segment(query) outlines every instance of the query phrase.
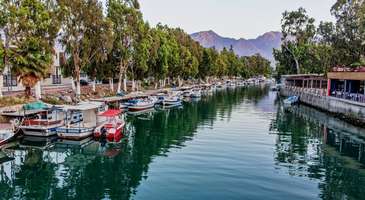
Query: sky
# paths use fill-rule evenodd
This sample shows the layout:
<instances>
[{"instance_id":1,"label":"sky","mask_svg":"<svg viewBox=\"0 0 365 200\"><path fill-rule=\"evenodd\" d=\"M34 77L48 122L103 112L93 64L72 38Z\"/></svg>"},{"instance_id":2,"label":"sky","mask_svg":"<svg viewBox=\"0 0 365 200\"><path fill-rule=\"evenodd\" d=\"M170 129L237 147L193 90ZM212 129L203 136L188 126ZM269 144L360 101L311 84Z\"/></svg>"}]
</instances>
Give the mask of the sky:
<instances>
[{"instance_id":1,"label":"sky","mask_svg":"<svg viewBox=\"0 0 365 200\"><path fill-rule=\"evenodd\" d=\"M310 16L315 18L317 23L321 21L332 21L334 20L330 13L330 9L336 0L139 0L144 17L151 25L155 25L160 22L168 25L172 27L179 27L190 33L201 31L212 30L221 35L226 37L251 39L269 31L280 31L280 22L282 14L286 10L295 10L301 7L305 8Z\"/></svg>"}]
</instances>

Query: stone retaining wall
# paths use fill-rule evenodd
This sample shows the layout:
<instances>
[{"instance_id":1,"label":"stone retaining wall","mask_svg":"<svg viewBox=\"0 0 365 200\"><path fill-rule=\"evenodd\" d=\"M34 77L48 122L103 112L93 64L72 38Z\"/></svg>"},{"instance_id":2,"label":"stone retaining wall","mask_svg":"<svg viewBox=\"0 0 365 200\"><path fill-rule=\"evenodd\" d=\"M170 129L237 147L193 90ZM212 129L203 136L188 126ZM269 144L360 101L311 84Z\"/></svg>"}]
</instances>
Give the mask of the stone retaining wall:
<instances>
[{"instance_id":1,"label":"stone retaining wall","mask_svg":"<svg viewBox=\"0 0 365 200\"><path fill-rule=\"evenodd\" d=\"M290 88L285 87L280 89L280 94L283 96L294 96L292 95L299 96L300 102L320 109L328 112L342 117L351 122L358 124L365 125L365 104L343 99L315 94L310 93L301 91L297 91Z\"/></svg>"}]
</instances>

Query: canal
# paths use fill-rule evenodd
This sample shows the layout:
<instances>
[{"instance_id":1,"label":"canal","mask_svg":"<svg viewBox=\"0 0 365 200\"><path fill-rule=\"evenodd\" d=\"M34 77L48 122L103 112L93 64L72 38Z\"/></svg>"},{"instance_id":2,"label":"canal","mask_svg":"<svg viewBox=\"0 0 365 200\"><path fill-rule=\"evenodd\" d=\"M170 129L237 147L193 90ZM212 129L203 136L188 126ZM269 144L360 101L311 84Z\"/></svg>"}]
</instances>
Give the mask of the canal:
<instances>
[{"instance_id":1,"label":"canal","mask_svg":"<svg viewBox=\"0 0 365 200\"><path fill-rule=\"evenodd\" d=\"M88 139L79 142L61 141L54 138L41 139L25 137L10 144L7 149L0 153L0 199L114 199L156 200L167 199L181 200L190 199L263 199L267 200L300 199L365 199L365 133L363 129L350 125L309 107L301 106L284 109L278 96L265 87L251 87L219 91L198 101L184 103L183 107L171 109L158 109L153 112L134 116L130 115L126 117L127 123L126 131L128 135L121 144L107 145Z\"/></svg>"}]
</instances>

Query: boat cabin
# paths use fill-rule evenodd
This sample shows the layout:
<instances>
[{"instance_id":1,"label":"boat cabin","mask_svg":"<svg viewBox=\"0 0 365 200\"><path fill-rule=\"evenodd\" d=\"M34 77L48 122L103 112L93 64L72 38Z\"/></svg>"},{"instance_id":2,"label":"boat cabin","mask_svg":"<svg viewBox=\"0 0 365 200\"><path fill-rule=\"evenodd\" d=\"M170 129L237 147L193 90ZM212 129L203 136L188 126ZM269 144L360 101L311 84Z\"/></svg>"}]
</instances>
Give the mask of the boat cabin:
<instances>
[{"instance_id":1,"label":"boat cabin","mask_svg":"<svg viewBox=\"0 0 365 200\"><path fill-rule=\"evenodd\" d=\"M65 125L56 129L58 136L62 138L69 139L75 139L77 140L85 138L91 135L96 127L101 123L105 121L106 119L102 117L99 117L98 113L104 112L104 108L103 103L95 102L85 102L79 104L75 106L62 106L61 111L65 113Z\"/></svg>"}]
</instances>

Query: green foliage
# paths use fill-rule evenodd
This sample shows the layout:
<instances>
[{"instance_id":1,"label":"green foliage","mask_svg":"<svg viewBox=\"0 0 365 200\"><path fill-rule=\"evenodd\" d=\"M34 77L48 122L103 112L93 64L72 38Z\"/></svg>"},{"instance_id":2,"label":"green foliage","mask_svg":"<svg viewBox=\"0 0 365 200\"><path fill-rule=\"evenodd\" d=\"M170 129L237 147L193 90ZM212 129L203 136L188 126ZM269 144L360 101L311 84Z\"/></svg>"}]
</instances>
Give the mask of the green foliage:
<instances>
[{"instance_id":1,"label":"green foliage","mask_svg":"<svg viewBox=\"0 0 365 200\"><path fill-rule=\"evenodd\" d=\"M125 76L134 80L141 80L152 77L156 80L173 79L186 79L197 78L204 79L208 77L248 77L262 74L270 75L270 62L258 55L247 57L240 57L235 54L232 48L219 52L212 48L204 48L180 28L172 28L160 24L152 28L144 20L137 0L108 0L106 11L99 0L1 0L0 5L0 26L8 35L11 49L6 44L0 43L0 70L4 68L8 60L14 73L20 77L28 88L33 87L36 82L48 75L52 61L56 37L66 49L67 61L61 65L64 76L71 76L78 82L81 72L87 73L91 78L101 80Z\"/></svg>"},{"instance_id":2,"label":"green foliage","mask_svg":"<svg viewBox=\"0 0 365 200\"><path fill-rule=\"evenodd\" d=\"M18 0L16 1L4 1L1 3L1 7L6 9L5 13L6 17L2 16L0 21L2 26L6 29L7 35L7 42L10 48L6 48L2 45L0 55L5 59L5 49L6 51L7 59L14 74L16 74L27 89L27 94L29 95L30 90L36 83L47 75L50 69L52 62L52 56L54 41L57 33L59 24L54 17L58 9L49 5L46 2L38 0ZM1 14L5 14L3 10ZM3 63L1 67L5 67Z\"/></svg>"},{"instance_id":3,"label":"green foliage","mask_svg":"<svg viewBox=\"0 0 365 200\"><path fill-rule=\"evenodd\" d=\"M365 2L361 0L348 1L342 0L338 0L331 9L331 12L336 19L336 23L328 22L321 22L316 30L314 26L314 20L307 15L305 10L301 8L297 11L289 12L284 12L282 22L283 44L280 50L274 50L274 56L277 62L277 74L308 73L325 73L333 67L338 66L356 67L365 65L364 59L365 45Z\"/></svg>"}]
</instances>

